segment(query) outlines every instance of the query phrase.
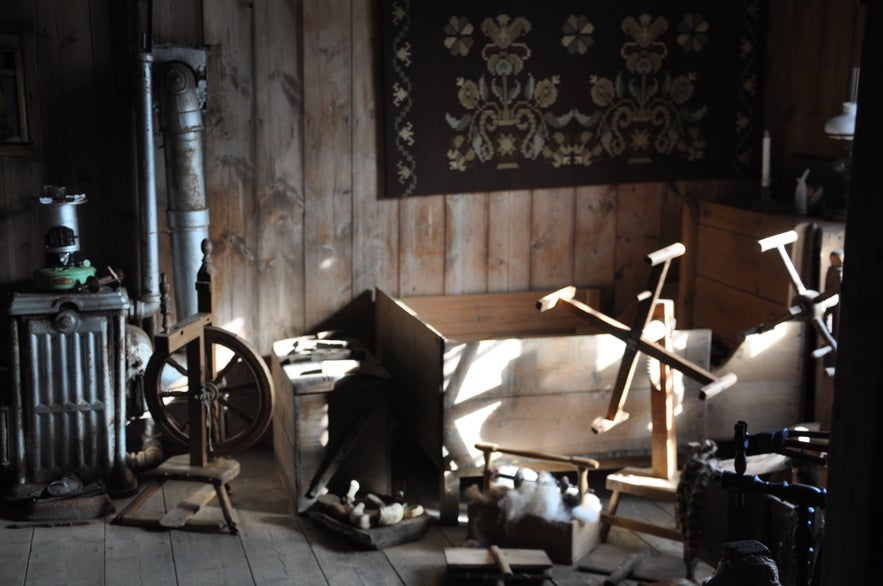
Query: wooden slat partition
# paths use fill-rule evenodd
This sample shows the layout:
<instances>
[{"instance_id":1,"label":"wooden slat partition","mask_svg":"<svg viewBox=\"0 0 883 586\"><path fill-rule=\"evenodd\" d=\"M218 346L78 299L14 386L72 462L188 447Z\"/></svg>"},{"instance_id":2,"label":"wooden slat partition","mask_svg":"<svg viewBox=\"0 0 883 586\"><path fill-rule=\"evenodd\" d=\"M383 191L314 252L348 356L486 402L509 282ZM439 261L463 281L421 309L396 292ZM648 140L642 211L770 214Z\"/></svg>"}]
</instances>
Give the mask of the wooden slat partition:
<instances>
[{"instance_id":1,"label":"wooden slat partition","mask_svg":"<svg viewBox=\"0 0 883 586\"><path fill-rule=\"evenodd\" d=\"M691 299L691 313L685 318L692 327L711 328L718 340L732 351L741 341L743 332L770 320L785 311L793 296L793 288L781 259L775 251L763 253L756 248L757 240L793 229L804 235L796 244L790 246L791 257L799 272L804 273L804 248L812 245L812 236L805 234L808 226L806 218L758 212L710 202L700 202L693 215L688 214L685 220L685 233L695 240L685 242L687 250L683 258L691 273L682 275L680 300Z\"/></svg>"},{"instance_id":2,"label":"wooden slat partition","mask_svg":"<svg viewBox=\"0 0 883 586\"><path fill-rule=\"evenodd\" d=\"M564 332L576 333L587 329L583 321L566 312L541 312L534 310L540 295L536 292L527 291L491 295L483 294L445 296L405 297L400 301L415 311L419 317L427 323L440 328L446 338L464 342L482 339L532 335L559 335ZM577 299L597 308L601 297L599 289L577 291Z\"/></svg>"}]
</instances>

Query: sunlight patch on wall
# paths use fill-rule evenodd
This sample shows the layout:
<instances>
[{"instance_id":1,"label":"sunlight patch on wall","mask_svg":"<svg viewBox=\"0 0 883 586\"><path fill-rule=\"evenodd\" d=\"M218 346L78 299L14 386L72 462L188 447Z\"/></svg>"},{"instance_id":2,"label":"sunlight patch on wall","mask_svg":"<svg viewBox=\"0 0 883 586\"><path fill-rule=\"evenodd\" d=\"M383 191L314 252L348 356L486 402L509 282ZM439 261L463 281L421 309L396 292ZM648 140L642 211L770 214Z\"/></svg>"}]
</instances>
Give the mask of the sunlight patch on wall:
<instances>
[{"instance_id":1,"label":"sunlight patch on wall","mask_svg":"<svg viewBox=\"0 0 883 586\"><path fill-rule=\"evenodd\" d=\"M750 347L750 351L745 354L745 358L753 358L763 353L778 343L788 332L788 328L784 327L784 324L779 324L772 330L759 334L751 335L752 341Z\"/></svg>"},{"instance_id":2,"label":"sunlight patch on wall","mask_svg":"<svg viewBox=\"0 0 883 586\"><path fill-rule=\"evenodd\" d=\"M522 345L519 339L509 339L505 340L487 340L474 344L460 344L446 353L444 369L446 380L450 381L454 376L460 380L456 388L448 386L457 393L453 404L459 404L500 387L503 383L503 374L508 365L522 354Z\"/></svg>"},{"instance_id":3,"label":"sunlight patch on wall","mask_svg":"<svg viewBox=\"0 0 883 586\"><path fill-rule=\"evenodd\" d=\"M482 428L487 420L502 404L499 400L459 418L454 423L459 437L470 452L475 458L474 462L476 466L483 464L483 454L474 448L475 444L487 440L482 438L480 434Z\"/></svg>"}]
</instances>

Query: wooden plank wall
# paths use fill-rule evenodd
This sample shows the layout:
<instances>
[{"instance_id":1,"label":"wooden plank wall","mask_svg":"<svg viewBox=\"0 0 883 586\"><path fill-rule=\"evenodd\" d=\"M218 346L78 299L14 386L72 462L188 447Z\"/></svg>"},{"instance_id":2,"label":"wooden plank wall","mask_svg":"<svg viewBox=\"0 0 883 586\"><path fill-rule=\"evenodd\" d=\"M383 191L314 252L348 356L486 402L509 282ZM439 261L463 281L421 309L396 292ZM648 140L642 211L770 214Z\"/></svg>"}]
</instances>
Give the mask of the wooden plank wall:
<instances>
[{"instance_id":1,"label":"wooden plank wall","mask_svg":"<svg viewBox=\"0 0 883 586\"><path fill-rule=\"evenodd\" d=\"M607 288L605 310L619 314L646 283L645 253L680 239L682 202L693 199L723 199L754 190L753 183L696 182L593 186L563 189L473 194L444 194L399 200L383 199L380 178L377 0L154 0L154 41L209 48L209 106L204 119L206 184L218 278L216 322L240 334L267 354L273 341L321 328L343 327L369 339L371 326L364 302L375 287L403 296L551 289L566 285ZM39 112L43 115L42 154L26 159L0 156L0 285L27 278L43 259L32 218L22 204L45 183L58 182L89 195L91 204L81 209L92 258L98 263L124 266L130 286L137 283L134 258L137 242L129 66L126 61L122 3L103 0L65 2L9 0L0 5L0 20L34 23L38 31ZM778 145L773 167L785 166L785 152L827 152L829 146L796 130L836 112L852 66L852 40L861 31L860 10L846 0L777 0L772 11L770 81L766 108L787 146ZM806 22L817 22L811 37L822 61L783 76L806 59ZM158 177L161 217L165 210L164 178ZM162 234L163 268L170 273L166 240ZM820 23L838 17L837 26L821 29ZM159 139L157 169L163 169Z\"/></svg>"},{"instance_id":2,"label":"wooden plank wall","mask_svg":"<svg viewBox=\"0 0 883 586\"><path fill-rule=\"evenodd\" d=\"M768 36L768 56L765 101L765 120L771 135L772 190L775 196L787 199L793 194L794 180L809 166L834 159L841 154L842 143L828 138L824 132L825 121L842 112L841 103L849 99L849 87L852 68L860 65L864 28L865 0L769 0L770 26Z\"/></svg>"}]
</instances>

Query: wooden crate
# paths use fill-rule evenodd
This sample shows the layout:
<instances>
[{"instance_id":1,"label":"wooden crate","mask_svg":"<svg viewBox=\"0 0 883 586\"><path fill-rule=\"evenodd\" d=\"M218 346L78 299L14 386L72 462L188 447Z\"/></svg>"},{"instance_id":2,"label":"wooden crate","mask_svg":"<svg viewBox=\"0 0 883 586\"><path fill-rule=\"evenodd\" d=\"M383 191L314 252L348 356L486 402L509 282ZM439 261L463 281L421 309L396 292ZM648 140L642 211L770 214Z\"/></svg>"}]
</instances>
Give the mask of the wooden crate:
<instances>
[{"instance_id":1,"label":"wooden crate","mask_svg":"<svg viewBox=\"0 0 883 586\"><path fill-rule=\"evenodd\" d=\"M584 321L564 311L539 312L534 304L550 291L394 299L379 289L376 293L376 353L392 377L392 403L399 421L435 463L440 472L442 522L454 523L459 512L460 477L479 476L482 456L473 445L483 442L566 455L590 455L609 467L616 467L629 457L650 458L650 387L646 368L638 368L625 407L632 418L607 433L596 435L591 430L592 419L606 412L625 343L608 334L586 334ZM676 422L679 441L686 442L706 437L705 404L698 400L698 383L675 376L682 402ZM698 365L708 368L711 333L705 330L675 332L676 350ZM581 292L588 303L597 307L598 291ZM727 424L723 435L732 436L732 423Z\"/></svg>"},{"instance_id":2,"label":"wooden crate","mask_svg":"<svg viewBox=\"0 0 883 586\"><path fill-rule=\"evenodd\" d=\"M273 418L273 444L275 461L291 501L299 512L303 512L316 500L308 495L309 487L332 465L336 470L328 480L327 488L334 494L345 495L351 479L359 480L361 490L381 494L391 493L390 434L387 401L389 385L388 375L369 353L356 372L344 374L327 367L323 375L321 361L312 365L286 364L286 356L294 338L275 342L271 359L271 369L276 390ZM363 425L347 457L335 461L355 424Z\"/></svg>"},{"instance_id":3,"label":"wooden crate","mask_svg":"<svg viewBox=\"0 0 883 586\"><path fill-rule=\"evenodd\" d=\"M467 533L469 538L509 548L538 549L544 550L554 563L572 565L586 555L600 543L600 522L591 523L574 520L570 521L549 520L533 515L526 515L516 520L507 521L496 503L470 503L467 507L468 520Z\"/></svg>"}]
</instances>

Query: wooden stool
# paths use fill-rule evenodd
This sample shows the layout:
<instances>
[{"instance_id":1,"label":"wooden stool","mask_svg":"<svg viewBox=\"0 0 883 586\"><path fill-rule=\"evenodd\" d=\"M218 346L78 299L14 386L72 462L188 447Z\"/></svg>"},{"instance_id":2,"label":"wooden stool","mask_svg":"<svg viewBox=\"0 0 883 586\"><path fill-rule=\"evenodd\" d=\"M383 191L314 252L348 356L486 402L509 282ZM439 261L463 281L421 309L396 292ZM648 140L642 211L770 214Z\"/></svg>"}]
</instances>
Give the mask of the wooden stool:
<instances>
[{"instance_id":1,"label":"wooden stool","mask_svg":"<svg viewBox=\"0 0 883 586\"><path fill-rule=\"evenodd\" d=\"M677 487L681 476L677 471L669 478L661 478L653 475L652 469L646 468L624 468L618 472L609 475L606 480L606 488L612 491L611 497L606 510L601 513L601 540L606 541L611 526L619 526L634 531L650 534L677 541L683 541L681 529L655 525L645 522L616 515L621 495L625 493L661 502L668 502L677 503Z\"/></svg>"},{"instance_id":2,"label":"wooden stool","mask_svg":"<svg viewBox=\"0 0 883 586\"><path fill-rule=\"evenodd\" d=\"M215 531L225 528L222 523L203 521L195 521L190 519L216 495L228 529L231 534L238 534L238 518L228 496L229 483L239 475L240 467L237 461L225 458L216 458L201 466L190 465L190 457L186 454L171 457L155 470L155 482L141 493L119 514L112 520L115 524L148 528L206 530ZM162 486L167 480L173 480L205 483L209 485L196 491L159 519L136 518L127 516L137 512Z\"/></svg>"}]
</instances>

